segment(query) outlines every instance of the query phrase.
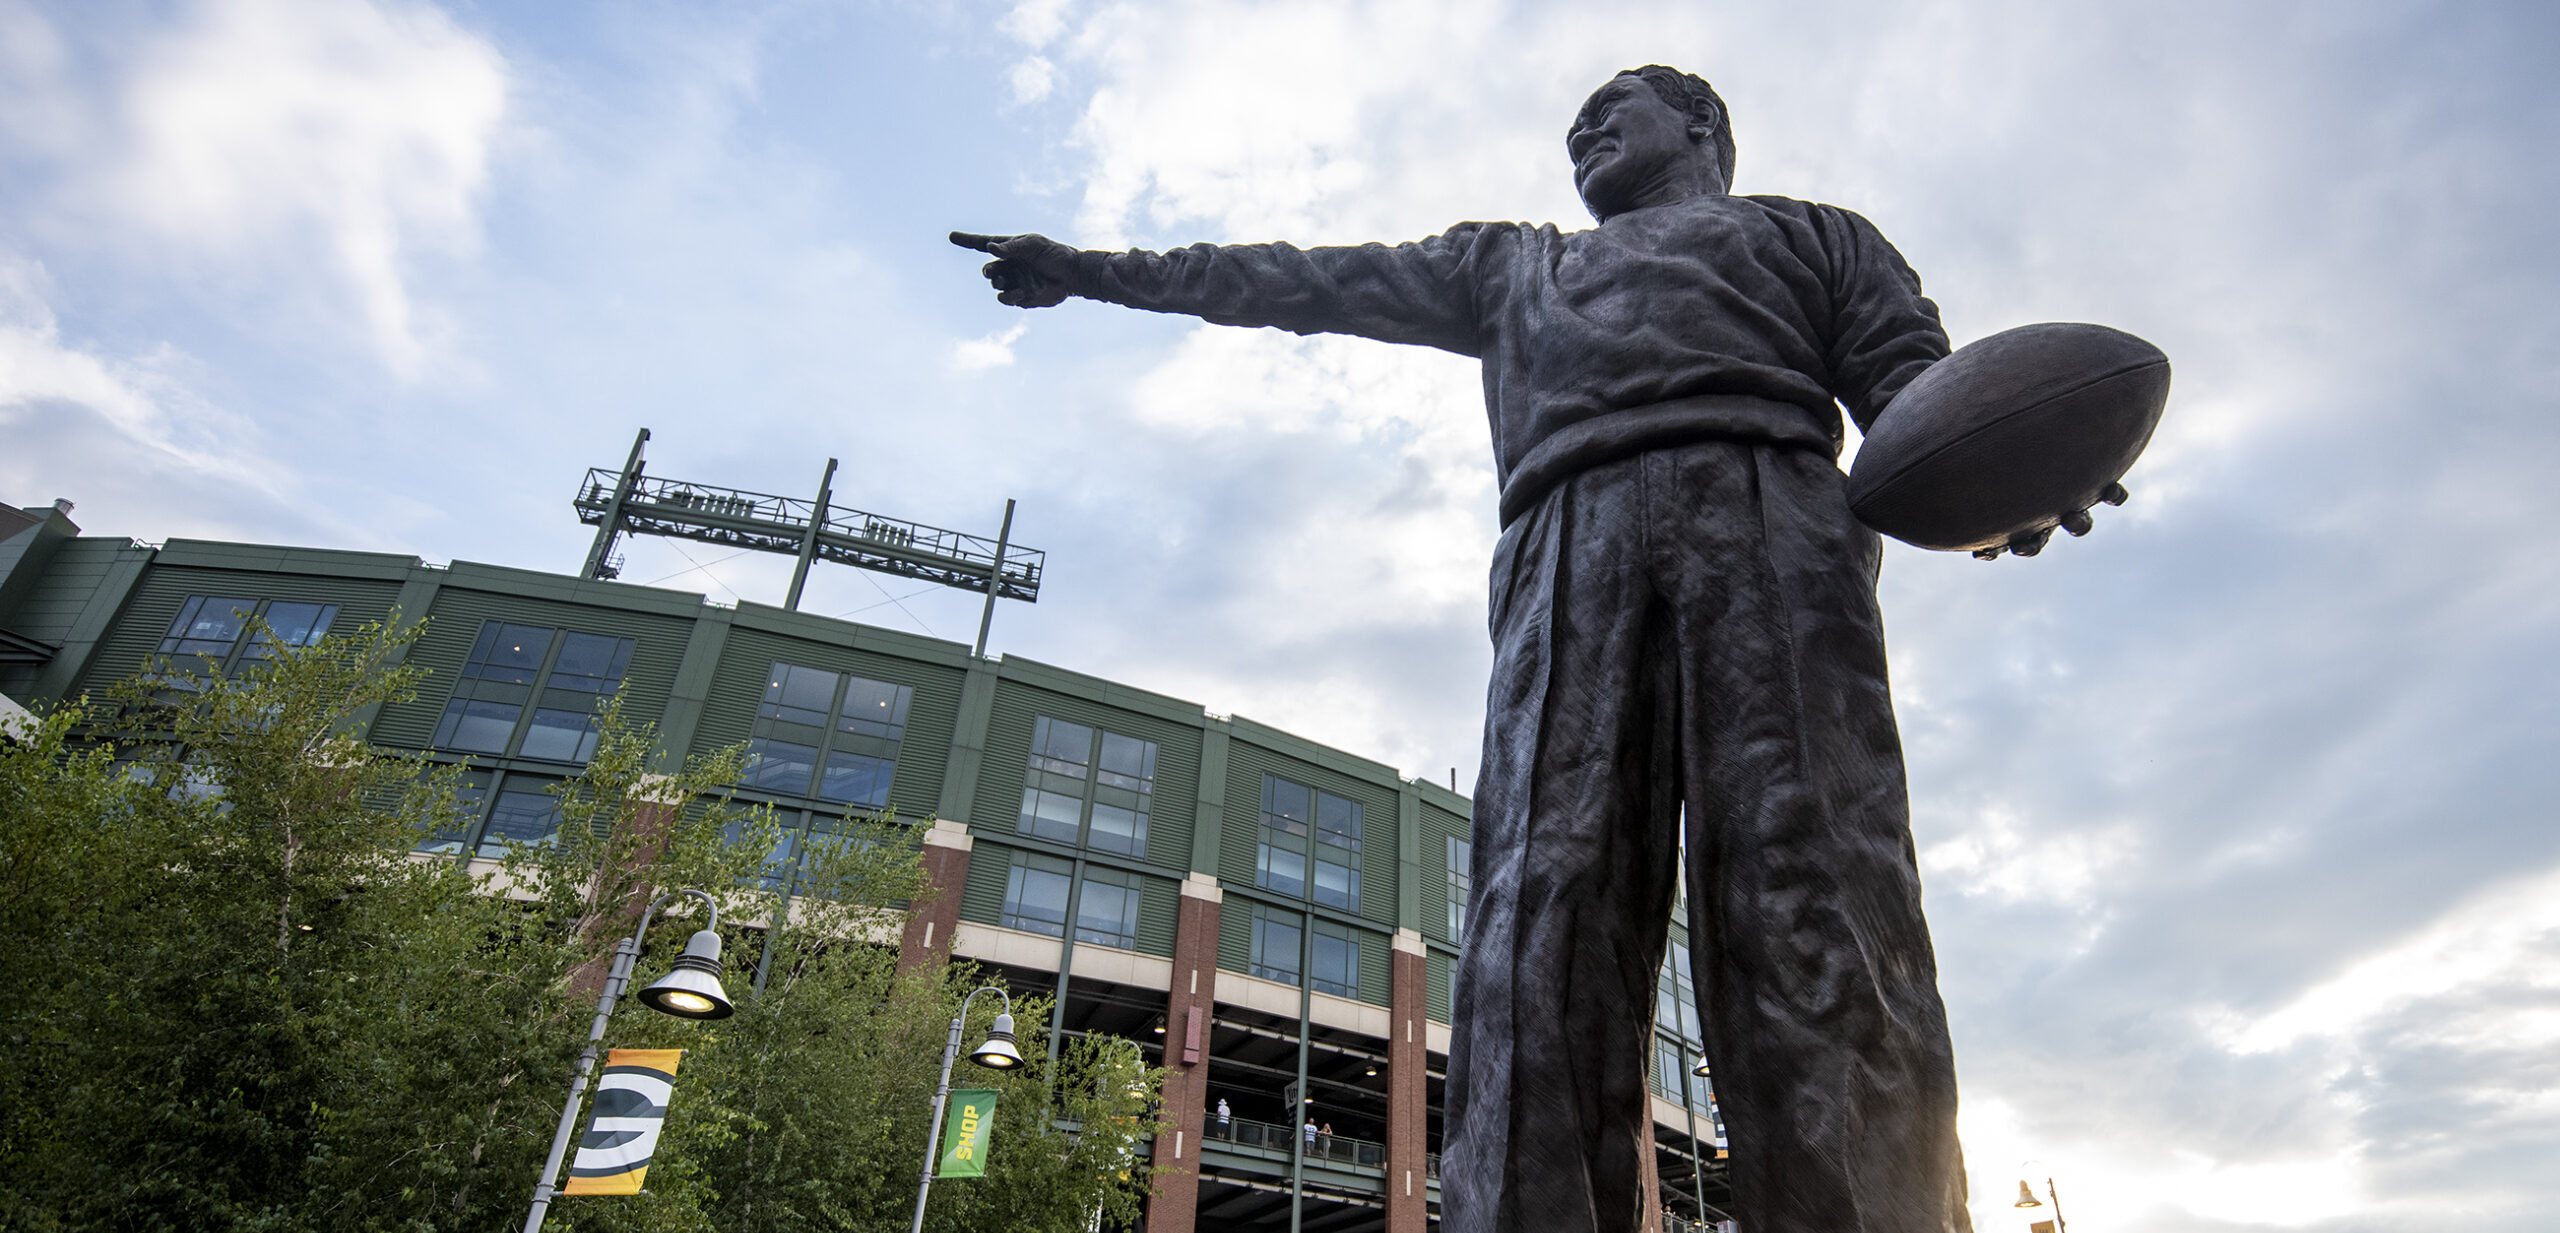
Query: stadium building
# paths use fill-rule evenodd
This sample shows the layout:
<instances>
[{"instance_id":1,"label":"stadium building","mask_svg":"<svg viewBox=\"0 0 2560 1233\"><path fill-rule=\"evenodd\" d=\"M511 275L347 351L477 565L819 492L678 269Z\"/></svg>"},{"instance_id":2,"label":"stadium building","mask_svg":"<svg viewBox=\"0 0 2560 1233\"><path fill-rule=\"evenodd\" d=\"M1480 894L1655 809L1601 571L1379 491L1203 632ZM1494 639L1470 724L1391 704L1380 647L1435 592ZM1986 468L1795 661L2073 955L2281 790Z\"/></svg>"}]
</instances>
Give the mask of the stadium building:
<instances>
[{"instance_id":1,"label":"stadium building","mask_svg":"<svg viewBox=\"0 0 2560 1233\"><path fill-rule=\"evenodd\" d=\"M610 694L675 757L747 742L757 755L741 795L773 804L801 842L855 814L885 810L919 828L935 896L913 916L900 945L912 963L959 955L1000 969L1014 989L1062 990L1059 1031L1123 1036L1167 1068L1147 1233L1211 1230L1417 1233L1434 1226L1452 965L1466 934L1469 801L1445 787L1258 723L1061 667L780 607L610 581L608 533L581 577L375 553L178 540L158 545L79 534L68 502L26 510L0 505L0 696L34 706L103 689L159 654L209 655L227 667L253 654L240 613L258 613L279 637L304 641L397 615L430 621L408 658L432 671L418 699L366 717L372 742L465 764L479 814L464 831L432 838L427 849L474 862L553 827L549 789L592 752L591 712ZM1723 1218L1723 1135L1704 1081L1686 959L1678 949L1664 968L1652 1073L1654 1157L1665 1228ZM610 532L652 515L754 521L758 511L638 483L637 448L626 473L595 472L579 505ZM803 566L862 547L915 548L914 528L831 517L823 487L799 549Z\"/></svg>"}]
</instances>

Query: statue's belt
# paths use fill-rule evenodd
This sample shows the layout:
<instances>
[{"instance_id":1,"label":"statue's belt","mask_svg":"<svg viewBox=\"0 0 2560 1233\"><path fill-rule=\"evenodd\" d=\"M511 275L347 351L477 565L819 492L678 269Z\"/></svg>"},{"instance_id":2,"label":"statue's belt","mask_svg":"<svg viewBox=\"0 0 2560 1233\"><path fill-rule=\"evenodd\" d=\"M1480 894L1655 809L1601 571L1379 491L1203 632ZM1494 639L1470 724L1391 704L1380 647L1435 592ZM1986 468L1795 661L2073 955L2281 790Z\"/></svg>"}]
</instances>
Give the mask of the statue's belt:
<instances>
[{"instance_id":1,"label":"statue's belt","mask_svg":"<svg viewBox=\"0 0 2560 1233\"><path fill-rule=\"evenodd\" d=\"M1508 527L1564 479L1591 467L1645 451L1717 439L1818 449L1835 456L1840 445L1824 427L1820 417L1799 404L1747 395L1701 395L1604 413L1560 428L1533 446L1506 478L1499 505L1500 525Z\"/></svg>"}]
</instances>

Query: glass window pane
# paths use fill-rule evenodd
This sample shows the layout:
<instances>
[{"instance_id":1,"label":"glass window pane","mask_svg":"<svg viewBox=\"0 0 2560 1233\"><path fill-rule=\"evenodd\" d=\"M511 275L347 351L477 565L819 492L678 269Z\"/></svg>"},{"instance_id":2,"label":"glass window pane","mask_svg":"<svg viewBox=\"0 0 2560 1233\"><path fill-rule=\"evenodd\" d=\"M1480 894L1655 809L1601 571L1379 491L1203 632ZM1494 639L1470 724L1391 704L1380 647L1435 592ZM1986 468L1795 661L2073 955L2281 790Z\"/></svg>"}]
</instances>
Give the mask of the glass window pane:
<instances>
[{"instance_id":1,"label":"glass window pane","mask_svg":"<svg viewBox=\"0 0 2560 1233\"><path fill-rule=\"evenodd\" d=\"M1106 731L1103 735L1100 764L1106 774L1125 780L1143 781L1151 780L1156 749L1155 743ZM1121 783L1116 786L1137 788L1139 783Z\"/></svg>"},{"instance_id":2,"label":"glass window pane","mask_svg":"<svg viewBox=\"0 0 2560 1233\"><path fill-rule=\"evenodd\" d=\"M464 669L463 676L522 684L533 682L548 651L554 631L550 628L491 621L484 629L481 649Z\"/></svg>"},{"instance_id":3,"label":"glass window pane","mask_svg":"<svg viewBox=\"0 0 2560 1233\"><path fill-rule=\"evenodd\" d=\"M598 736L593 717L585 712L550 709L536 709L519 751L523 757L553 761L583 763L592 758Z\"/></svg>"},{"instance_id":4,"label":"glass window pane","mask_svg":"<svg viewBox=\"0 0 2560 1233\"><path fill-rule=\"evenodd\" d=\"M1063 936L1070 881L1068 875L1016 865L1008 871L1008 883L1003 915L999 923L1005 926L1053 936Z\"/></svg>"},{"instance_id":5,"label":"glass window pane","mask_svg":"<svg viewBox=\"0 0 2560 1233\"><path fill-rule=\"evenodd\" d=\"M828 755L818 792L820 797L868 808L877 808L886 804L894 764L885 759L859 754L837 751Z\"/></svg>"},{"instance_id":6,"label":"glass window pane","mask_svg":"<svg viewBox=\"0 0 2560 1233\"><path fill-rule=\"evenodd\" d=\"M572 632L566 635L548 682L549 687L593 693L613 693L618 687L633 644L632 640L592 634Z\"/></svg>"},{"instance_id":7,"label":"glass window pane","mask_svg":"<svg viewBox=\"0 0 2560 1233\"><path fill-rule=\"evenodd\" d=\"M546 792L510 790L499 793L478 847L478 855L501 858L513 844L554 844L557 840L557 801Z\"/></svg>"},{"instance_id":8,"label":"glass window pane","mask_svg":"<svg viewBox=\"0 0 2560 1233\"><path fill-rule=\"evenodd\" d=\"M1319 859L1315 863L1315 880L1312 898L1318 903L1354 912L1359 911L1359 872L1355 869L1334 862Z\"/></svg>"},{"instance_id":9,"label":"glass window pane","mask_svg":"<svg viewBox=\"0 0 2560 1233\"><path fill-rule=\"evenodd\" d=\"M1293 834L1304 834L1310 813L1310 790L1302 785L1267 775L1264 782L1263 824Z\"/></svg>"},{"instance_id":10,"label":"glass window pane","mask_svg":"<svg viewBox=\"0 0 2560 1233\"><path fill-rule=\"evenodd\" d=\"M790 873L790 866L800 840L800 826L803 815L795 812L777 814L778 831L760 867L757 882L760 888L770 890L782 888ZM726 841L733 846L741 841L749 820L744 816L735 816L725 826Z\"/></svg>"},{"instance_id":11,"label":"glass window pane","mask_svg":"<svg viewBox=\"0 0 2560 1233\"><path fill-rule=\"evenodd\" d=\"M1133 945L1138 893L1135 889L1088 878L1078 901L1077 940L1126 949Z\"/></svg>"},{"instance_id":12,"label":"glass window pane","mask_svg":"<svg viewBox=\"0 0 2560 1233\"><path fill-rule=\"evenodd\" d=\"M1090 727L1042 716L1036 720L1033 752L1035 756L1072 764L1080 774L1091 758L1094 730Z\"/></svg>"},{"instance_id":13,"label":"glass window pane","mask_svg":"<svg viewBox=\"0 0 2560 1233\"><path fill-rule=\"evenodd\" d=\"M803 725L824 726L832 707L839 679L836 673L776 662L772 668L760 715Z\"/></svg>"},{"instance_id":14,"label":"glass window pane","mask_svg":"<svg viewBox=\"0 0 2560 1233\"><path fill-rule=\"evenodd\" d=\"M1087 843L1092 848L1130 855L1142 855L1146 839L1147 816L1137 811L1107 804L1096 803L1093 808Z\"/></svg>"},{"instance_id":15,"label":"glass window pane","mask_svg":"<svg viewBox=\"0 0 2560 1233\"><path fill-rule=\"evenodd\" d=\"M505 753L522 710L517 705L479 700L455 699L450 702L433 742L436 748L464 752Z\"/></svg>"},{"instance_id":16,"label":"glass window pane","mask_svg":"<svg viewBox=\"0 0 2560 1233\"><path fill-rule=\"evenodd\" d=\"M456 789L454 812L446 827L437 829L425 835L418 846L417 851L442 854L459 854L479 822L486 805L488 777L485 773L475 773Z\"/></svg>"},{"instance_id":17,"label":"glass window pane","mask_svg":"<svg viewBox=\"0 0 2560 1233\"><path fill-rule=\"evenodd\" d=\"M858 677L852 677L847 680L839 723L842 730L894 740L901 739L907 712L912 696L912 688Z\"/></svg>"},{"instance_id":18,"label":"glass window pane","mask_svg":"<svg viewBox=\"0 0 2560 1233\"><path fill-rule=\"evenodd\" d=\"M750 787L796 795L808 795L815 766L816 750L811 746L760 738L751 742L744 782Z\"/></svg>"},{"instance_id":19,"label":"glass window pane","mask_svg":"<svg viewBox=\"0 0 2560 1233\"><path fill-rule=\"evenodd\" d=\"M191 598L163 641L162 652L170 654L228 656L245 626L246 617L256 609L257 600L219 596Z\"/></svg>"},{"instance_id":20,"label":"glass window pane","mask_svg":"<svg viewBox=\"0 0 2560 1233\"><path fill-rule=\"evenodd\" d=\"M1075 797L1038 789L1026 789L1019 826L1022 832L1058 842L1071 844L1077 841L1083 802Z\"/></svg>"},{"instance_id":21,"label":"glass window pane","mask_svg":"<svg viewBox=\"0 0 2560 1233\"><path fill-rule=\"evenodd\" d=\"M312 645L325 635L338 610L337 605L288 602L270 603L263 616L269 630L254 637L247 656L253 659L265 659L271 655L270 643L299 647Z\"/></svg>"},{"instance_id":22,"label":"glass window pane","mask_svg":"<svg viewBox=\"0 0 2560 1233\"><path fill-rule=\"evenodd\" d=\"M1297 924L1257 914L1253 921L1250 961L1253 975L1290 984L1298 984L1301 941L1301 930Z\"/></svg>"},{"instance_id":23,"label":"glass window pane","mask_svg":"<svg viewBox=\"0 0 2560 1233\"><path fill-rule=\"evenodd\" d=\"M1362 833L1362 807L1357 803L1321 791L1317 796L1318 806L1316 822L1319 841L1355 851L1359 849Z\"/></svg>"},{"instance_id":24,"label":"glass window pane","mask_svg":"<svg viewBox=\"0 0 2560 1233\"><path fill-rule=\"evenodd\" d=\"M1349 938L1319 926L1310 940L1311 960L1310 984L1314 988L1341 996L1356 996L1358 979L1357 945Z\"/></svg>"},{"instance_id":25,"label":"glass window pane","mask_svg":"<svg viewBox=\"0 0 2560 1233\"><path fill-rule=\"evenodd\" d=\"M1448 888L1448 932L1453 939L1463 938L1469 897L1471 893L1471 846L1469 841L1449 836L1446 841L1446 853Z\"/></svg>"},{"instance_id":26,"label":"glass window pane","mask_svg":"<svg viewBox=\"0 0 2560 1233\"><path fill-rule=\"evenodd\" d=\"M1305 855L1265 843L1258 845L1257 864L1257 885L1284 895L1301 896L1305 894Z\"/></svg>"}]
</instances>

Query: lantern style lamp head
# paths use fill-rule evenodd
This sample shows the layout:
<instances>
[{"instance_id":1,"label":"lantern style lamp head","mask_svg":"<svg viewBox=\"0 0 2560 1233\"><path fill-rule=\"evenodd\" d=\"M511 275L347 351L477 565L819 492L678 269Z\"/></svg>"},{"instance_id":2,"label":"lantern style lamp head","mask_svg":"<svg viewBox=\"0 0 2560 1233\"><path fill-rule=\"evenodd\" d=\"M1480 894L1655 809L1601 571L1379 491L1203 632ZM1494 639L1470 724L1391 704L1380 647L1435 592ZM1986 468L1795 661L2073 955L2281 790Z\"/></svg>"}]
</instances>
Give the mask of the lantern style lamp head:
<instances>
[{"instance_id":1,"label":"lantern style lamp head","mask_svg":"<svg viewBox=\"0 0 2560 1233\"><path fill-rule=\"evenodd\" d=\"M996 1016L987 1041L970 1054L971 1060L984 1067L999 1070L1010 1070L1023 1065L1023 1059L1014 1042L1014 1026L1012 1017L1008 1012Z\"/></svg>"},{"instance_id":2,"label":"lantern style lamp head","mask_svg":"<svg viewBox=\"0 0 2560 1233\"><path fill-rule=\"evenodd\" d=\"M718 932L706 928L693 934L669 973L636 995L645 1004L663 1013L687 1019L708 1020L727 1018L735 1011L725 994L719 981L721 942Z\"/></svg>"},{"instance_id":3,"label":"lantern style lamp head","mask_svg":"<svg viewBox=\"0 0 2560 1233\"><path fill-rule=\"evenodd\" d=\"M1690 1069L1690 1075L1704 1079L1710 1075L1710 1065L1707 1059L1702 1056Z\"/></svg>"},{"instance_id":4,"label":"lantern style lamp head","mask_svg":"<svg viewBox=\"0 0 2560 1233\"><path fill-rule=\"evenodd\" d=\"M2035 1208L2044 1206L2043 1202L2033 1194L2028 1182L2022 1179L2019 1183L2019 1198L2012 1206L2018 1208Z\"/></svg>"}]
</instances>

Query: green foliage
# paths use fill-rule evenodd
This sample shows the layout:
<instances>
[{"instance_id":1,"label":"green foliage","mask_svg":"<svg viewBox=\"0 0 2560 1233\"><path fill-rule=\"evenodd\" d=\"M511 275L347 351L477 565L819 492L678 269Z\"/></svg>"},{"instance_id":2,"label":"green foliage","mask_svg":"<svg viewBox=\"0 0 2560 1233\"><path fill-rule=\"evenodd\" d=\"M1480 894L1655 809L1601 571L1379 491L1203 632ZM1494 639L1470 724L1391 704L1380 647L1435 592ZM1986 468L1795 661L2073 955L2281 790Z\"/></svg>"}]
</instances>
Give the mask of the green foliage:
<instances>
[{"instance_id":1,"label":"green foliage","mask_svg":"<svg viewBox=\"0 0 2560 1233\"><path fill-rule=\"evenodd\" d=\"M650 774L656 734L605 710L595 759L563 788L557 841L519 846L493 868L413 853L422 837L457 830L458 768L364 744L358 719L415 693L421 673L396 664L416 630L373 627L308 648L287 648L226 680L156 669L98 705L65 705L0 745L0 929L20 959L17 995L0 1006L0 1227L31 1229L458 1230L520 1225L612 950L664 887L705 887L719 900L734 1018L699 1024L656 1014L627 998L610 1023L607 1045L688 1050L645 1196L557 1200L549 1225L562 1230L906 1229L947 1025L976 974L963 967L898 971L896 936L925 880L910 831L890 821L853 820L805 840L772 889L761 866L781 837L772 814L728 801L738 750ZM1138 1140L1155 1076L1127 1049L1043 1058L1045 1004L1015 1007L1032 1065L1002 1077L960 1061L954 1083L1004 1089L988 1178L937 1184L928 1226L939 1233L1126 1225L1146 1184ZM652 929L633 988L661 975L700 920L695 900L679 897ZM980 998L970 1031L982 1033L996 998Z\"/></svg>"}]
</instances>

